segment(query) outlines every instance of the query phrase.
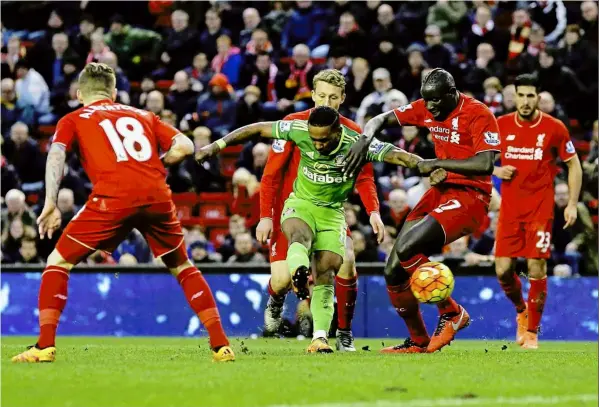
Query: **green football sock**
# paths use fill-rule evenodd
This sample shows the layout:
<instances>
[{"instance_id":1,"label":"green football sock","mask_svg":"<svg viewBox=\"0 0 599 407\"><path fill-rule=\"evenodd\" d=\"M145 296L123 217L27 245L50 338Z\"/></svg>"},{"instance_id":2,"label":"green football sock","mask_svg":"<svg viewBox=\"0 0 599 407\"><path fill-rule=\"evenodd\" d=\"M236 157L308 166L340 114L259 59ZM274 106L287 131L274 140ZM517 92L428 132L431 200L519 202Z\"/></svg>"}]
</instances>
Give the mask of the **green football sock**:
<instances>
[{"instance_id":1,"label":"green football sock","mask_svg":"<svg viewBox=\"0 0 599 407\"><path fill-rule=\"evenodd\" d=\"M333 285L318 285L313 288L312 298L310 304L311 312L313 317L314 337L328 337L328 333L333 319L334 311L334 289Z\"/></svg>"},{"instance_id":2,"label":"green football sock","mask_svg":"<svg viewBox=\"0 0 599 407\"><path fill-rule=\"evenodd\" d=\"M298 242L294 242L289 246L287 256L287 260L289 271L293 275L298 268L302 266L309 268L310 264L309 253L308 248Z\"/></svg>"}]
</instances>

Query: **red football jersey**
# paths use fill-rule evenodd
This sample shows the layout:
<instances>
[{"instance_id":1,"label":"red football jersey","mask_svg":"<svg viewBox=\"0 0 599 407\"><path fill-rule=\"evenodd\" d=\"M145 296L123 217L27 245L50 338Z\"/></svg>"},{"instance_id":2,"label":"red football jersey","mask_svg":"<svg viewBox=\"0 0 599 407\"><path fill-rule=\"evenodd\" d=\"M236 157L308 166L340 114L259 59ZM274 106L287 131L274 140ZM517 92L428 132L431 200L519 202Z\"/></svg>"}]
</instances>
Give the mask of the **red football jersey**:
<instances>
[{"instance_id":1,"label":"red football jersey","mask_svg":"<svg viewBox=\"0 0 599 407\"><path fill-rule=\"evenodd\" d=\"M293 190L294 181L297 177L297 173L301 156L294 143L283 140L275 140L268 158L261 181L261 204L260 217L273 217L273 224L279 224L281 212L285 201ZM371 163L367 163L363 168L356 181L356 188L368 213L380 210L374 178L374 170ZM287 115L283 120L308 120L311 110L312 109ZM340 115L340 123L361 134L361 128L350 119Z\"/></svg>"},{"instance_id":2,"label":"red football jersey","mask_svg":"<svg viewBox=\"0 0 599 407\"><path fill-rule=\"evenodd\" d=\"M435 148L435 152L438 159L455 159L462 160L470 158L481 152L488 151L499 151L499 132L497 122L494 116L487 106L473 98L460 93L458 105L454 111L443 121L436 121L431 113L426 109L424 100L420 99L407 105L397 108L394 112L397 119L401 125L410 125L428 128L432 136ZM467 176L448 172L448 176L444 183L471 186L490 194L492 190L491 176Z\"/></svg>"},{"instance_id":3,"label":"red football jersey","mask_svg":"<svg viewBox=\"0 0 599 407\"><path fill-rule=\"evenodd\" d=\"M70 113L59 120L53 142L63 144L68 150L76 145L83 168L93 184L92 197L103 199L103 207L109 209L118 209L168 201L171 197L171 192L166 182L166 171L160 159L160 151L169 151L173 139L180 131L164 123L153 113L107 100L101 100Z\"/></svg>"},{"instance_id":4,"label":"red football jersey","mask_svg":"<svg viewBox=\"0 0 599 407\"><path fill-rule=\"evenodd\" d=\"M517 168L511 180L502 182L501 191L502 200L500 212L501 221L531 222L552 219L554 211L554 179L558 171L557 162L558 157L563 161L567 161L573 158L576 154L574 146L570 139L568 131L563 122L539 111L539 116L535 121L525 122L518 120L517 113L512 113L498 118L501 142L501 166L511 165Z\"/></svg>"}]
</instances>

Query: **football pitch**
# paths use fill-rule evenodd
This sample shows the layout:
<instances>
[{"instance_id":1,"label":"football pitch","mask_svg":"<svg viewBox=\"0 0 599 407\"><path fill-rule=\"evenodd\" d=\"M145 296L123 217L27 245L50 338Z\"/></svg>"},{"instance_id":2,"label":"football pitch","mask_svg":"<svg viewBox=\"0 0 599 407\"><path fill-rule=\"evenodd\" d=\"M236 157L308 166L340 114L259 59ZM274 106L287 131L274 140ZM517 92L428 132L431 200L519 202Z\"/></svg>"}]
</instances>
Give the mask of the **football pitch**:
<instances>
[{"instance_id":1,"label":"football pitch","mask_svg":"<svg viewBox=\"0 0 599 407\"><path fill-rule=\"evenodd\" d=\"M10 357L36 341L30 337L2 337L2 407L31 406L43 407L56 406L106 407L169 406L249 406L377 407L478 406L598 406L598 355L596 342L541 342L538 351L522 351L515 344L505 341L458 341L438 354L380 356L377 352L382 346L396 344L388 339L356 339L357 352L352 354L305 355L308 340L234 338L231 343L237 355L236 363L212 364L206 338L147 338L59 337L57 363L37 365L11 364Z\"/></svg>"}]
</instances>

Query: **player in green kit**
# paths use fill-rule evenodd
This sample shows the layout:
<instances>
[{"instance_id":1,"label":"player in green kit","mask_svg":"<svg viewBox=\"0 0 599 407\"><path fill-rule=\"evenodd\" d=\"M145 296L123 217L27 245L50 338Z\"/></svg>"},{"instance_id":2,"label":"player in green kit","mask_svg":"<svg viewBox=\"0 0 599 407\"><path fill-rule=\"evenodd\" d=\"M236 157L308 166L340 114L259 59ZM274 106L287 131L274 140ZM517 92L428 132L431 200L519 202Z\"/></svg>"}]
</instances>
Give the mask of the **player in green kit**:
<instances>
[{"instance_id":1,"label":"player in green kit","mask_svg":"<svg viewBox=\"0 0 599 407\"><path fill-rule=\"evenodd\" d=\"M299 120L255 123L236 130L198 151L195 158L200 162L216 154L228 145L239 144L258 134L263 137L292 141L297 145L301 153L298 175L292 193L285 203L281 220L282 230L289 242L287 262L293 283L298 290L307 290L312 254L314 258L315 274L311 304L314 326L314 336L307 353L330 353L333 349L328 345L327 334L333 317L334 279L343 262L346 233L346 227L343 204L354 187L357 175L349 176L343 174L345 156L360 135L339 123L339 113L330 107L320 106L312 110L308 120ZM391 144L376 140L369 146L368 161L382 161L415 169L421 158L398 148Z\"/></svg>"}]
</instances>

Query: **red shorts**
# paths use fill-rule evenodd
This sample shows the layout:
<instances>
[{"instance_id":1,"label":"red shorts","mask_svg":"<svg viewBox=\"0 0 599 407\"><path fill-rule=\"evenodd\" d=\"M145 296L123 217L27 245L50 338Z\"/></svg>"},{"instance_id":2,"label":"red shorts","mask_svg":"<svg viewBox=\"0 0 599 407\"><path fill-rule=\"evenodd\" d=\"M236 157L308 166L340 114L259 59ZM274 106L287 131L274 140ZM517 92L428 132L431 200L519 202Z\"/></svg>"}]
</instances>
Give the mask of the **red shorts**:
<instances>
[{"instance_id":1,"label":"red shorts","mask_svg":"<svg viewBox=\"0 0 599 407\"><path fill-rule=\"evenodd\" d=\"M520 257L530 259L546 259L550 257L551 253L551 235L553 223L553 219L533 222L504 221L500 218L497 226L495 256L500 257L516 258Z\"/></svg>"},{"instance_id":2,"label":"red shorts","mask_svg":"<svg viewBox=\"0 0 599 407\"><path fill-rule=\"evenodd\" d=\"M488 212L490 197L488 194L472 188L459 186L447 185L442 186L433 186L424 194L418 203L408 215L405 222L410 221L418 220L428 215L432 216L443 228L445 235L445 244L448 244L462 237L470 234L477 230Z\"/></svg>"},{"instance_id":3,"label":"red shorts","mask_svg":"<svg viewBox=\"0 0 599 407\"><path fill-rule=\"evenodd\" d=\"M130 208L111 210L102 210L91 199L86 204L67 225L56 246L57 250L65 260L72 264L77 264L91 253L97 250L112 252L127 236L133 228L138 229L147 241L150 248L155 257L160 257L178 248L183 242L183 235L181 225L176 216L175 205L171 202L165 202Z\"/></svg>"},{"instance_id":4,"label":"red shorts","mask_svg":"<svg viewBox=\"0 0 599 407\"><path fill-rule=\"evenodd\" d=\"M286 237L282 231L279 225L274 225L272 234L270 239L269 248L270 262L285 261L287 256L288 244ZM347 228L347 236L351 239L351 232L349 228Z\"/></svg>"}]
</instances>

